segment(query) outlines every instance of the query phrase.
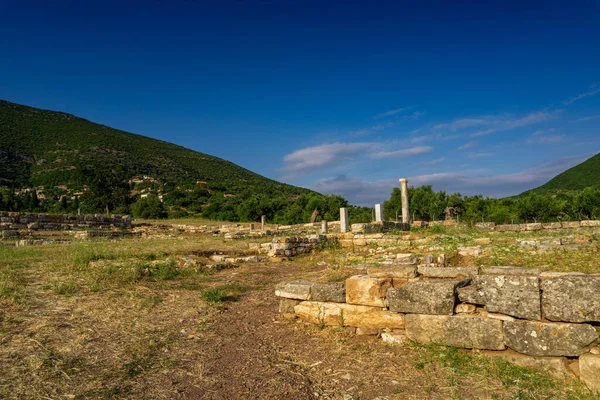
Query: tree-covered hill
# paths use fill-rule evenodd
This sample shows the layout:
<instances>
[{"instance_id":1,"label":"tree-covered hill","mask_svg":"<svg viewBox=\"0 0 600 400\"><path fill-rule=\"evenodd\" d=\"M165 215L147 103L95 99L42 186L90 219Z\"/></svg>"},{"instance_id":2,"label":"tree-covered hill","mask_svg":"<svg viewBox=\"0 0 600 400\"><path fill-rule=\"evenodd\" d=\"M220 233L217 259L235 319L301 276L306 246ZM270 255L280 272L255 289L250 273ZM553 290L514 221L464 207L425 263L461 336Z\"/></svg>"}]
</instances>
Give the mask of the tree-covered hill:
<instances>
[{"instance_id":1,"label":"tree-covered hill","mask_svg":"<svg viewBox=\"0 0 600 400\"><path fill-rule=\"evenodd\" d=\"M600 153L579 164L567 170L553 178L545 184L536 188L524 193L548 194L571 191L578 191L589 187L596 188L600 188Z\"/></svg>"},{"instance_id":2,"label":"tree-covered hill","mask_svg":"<svg viewBox=\"0 0 600 400\"><path fill-rule=\"evenodd\" d=\"M0 100L0 209L26 211L71 212L79 209L83 212L108 212L126 213L139 211L139 215L174 216L198 215L207 218L234 221L253 221L266 214L269 221L281 223L299 223L314 219L338 219L339 207L347 206L347 201L338 196L325 196L309 190L271 180L223 159L195 151L170 143L115 129L64 113L39 109ZM355 208L351 212L364 214L360 219L368 218L371 212Z\"/></svg>"}]
</instances>

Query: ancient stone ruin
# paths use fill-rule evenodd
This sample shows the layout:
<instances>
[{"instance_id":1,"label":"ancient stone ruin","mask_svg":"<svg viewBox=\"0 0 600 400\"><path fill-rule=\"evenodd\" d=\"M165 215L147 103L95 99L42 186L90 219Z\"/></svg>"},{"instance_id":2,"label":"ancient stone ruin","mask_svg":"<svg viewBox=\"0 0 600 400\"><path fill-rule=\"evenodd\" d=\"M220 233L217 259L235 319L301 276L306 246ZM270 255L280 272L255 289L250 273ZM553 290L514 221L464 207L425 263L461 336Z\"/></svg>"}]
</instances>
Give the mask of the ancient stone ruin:
<instances>
[{"instance_id":1,"label":"ancient stone ruin","mask_svg":"<svg viewBox=\"0 0 600 400\"><path fill-rule=\"evenodd\" d=\"M498 356L531 367L541 367L552 375L561 377L576 375L593 390L600 390L600 351L598 347L598 331L600 327L600 275L589 275L581 273L558 273L511 267L447 267L439 263L419 263L417 257L406 255L391 265L367 268L367 275L353 276L340 283L316 283L304 280L280 283L274 293L281 298L280 312L289 318L297 318L317 325L343 327L359 334L374 334L391 343L404 343L407 339L426 344L433 343L469 349L479 349L491 356Z\"/></svg>"}]
</instances>

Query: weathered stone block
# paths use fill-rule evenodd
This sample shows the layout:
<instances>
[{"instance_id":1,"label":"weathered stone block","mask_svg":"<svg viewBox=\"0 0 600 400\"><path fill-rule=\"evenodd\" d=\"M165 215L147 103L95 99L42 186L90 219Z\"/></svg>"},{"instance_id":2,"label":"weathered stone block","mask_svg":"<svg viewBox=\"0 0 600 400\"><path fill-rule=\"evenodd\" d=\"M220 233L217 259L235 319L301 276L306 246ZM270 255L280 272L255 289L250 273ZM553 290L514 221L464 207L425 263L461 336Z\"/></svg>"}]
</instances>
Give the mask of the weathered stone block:
<instances>
[{"instance_id":1,"label":"weathered stone block","mask_svg":"<svg viewBox=\"0 0 600 400\"><path fill-rule=\"evenodd\" d=\"M279 313L286 314L295 314L294 307L302 301L298 300L290 299L286 298L284 298L280 300L279 309Z\"/></svg>"},{"instance_id":2,"label":"weathered stone block","mask_svg":"<svg viewBox=\"0 0 600 400\"><path fill-rule=\"evenodd\" d=\"M276 286L275 295L279 297L302 300L308 300L310 296L312 284L310 281L302 280L297 280L299 281L285 282L280 283Z\"/></svg>"},{"instance_id":3,"label":"weathered stone block","mask_svg":"<svg viewBox=\"0 0 600 400\"><path fill-rule=\"evenodd\" d=\"M364 275L358 275L348 278L346 281L346 302L349 304L368 305L369 306L384 307L384 300L386 295L387 289L392 286L392 280L389 278L374 278Z\"/></svg>"},{"instance_id":4,"label":"weathered stone block","mask_svg":"<svg viewBox=\"0 0 600 400\"><path fill-rule=\"evenodd\" d=\"M575 376L569 367L568 360L564 357L538 357L530 356L518 353L509 349L504 351L491 351L487 350L482 353L489 357L500 358L520 366L539 370L554 378L560 379L571 378Z\"/></svg>"},{"instance_id":5,"label":"weathered stone block","mask_svg":"<svg viewBox=\"0 0 600 400\"><path fill-rule=\"evenodd\" d=\"M455 293L457 288L467 284L469 280L424 280L420 281L408 282L401 287L389 289L387 293L387 300L390 311L406 313L446 315L453 315L456 298Z\"/></svg>"},{"instance_id":6,"label":"weathered stone block","mask_svg":"<svg viewBox=\"0 0 600 400\"><path fill-rule=\"evenodd\" d=\"M542 280L542 307L544 315L547 319L554 321L577 322L596 321L600 321L600 275L564 275L555 277L546 278Z\"/></svg>"},{"instance_id":7,"label":"weathered stone block","mask_svg":"<svg viewBox=\"0 0 600 400\"><path fill-rule=\"evenodd\" d=\"M534 268L524 268L508 266L494 266L492 267L485 267L481 269L481 274L484 275L532 275L530 276L538 275L541 273L540 269Z\"/></svg>"},{"instance_id":8,"label":"weathered stone block","mask_svg":"<svg viewBox=\"0 0 600 400\"><path fill-rule=\"evenodd\" d=\"M406 331L408 338L421 343L433 343L464 348L470 348L494 350L505 350L502 321L483 318L475 316L465 315L450 316L432 315L408 314L405 317Z\"/></svg>"},{"instance_id":9,"label":"weathered stone block","mask_svg":"<svg viewBox=\"0 0 600 400\"><path fill-rule=\"evenodd\" d=\"M367 270L368 276L376 278L403 278L407 279L416 277L416 273L417 267L410 265L392 265L388 266L379 266L369 267Z\"/></svg>"},{"instance_id":10,"label":"weathered stone block","mask_svg":"<svg viewBox=\"0 0 600 400\"><path fill-rule=\"evenodd\" d=\"M524 224L524 229L521 230L532 231L537 231L542 229L542 224L540 223L527 223L529 224Z\"/></svg>"},{"instance_id":11,"label":"weathered stone block","mask_svg":"<svg viewBox=\"0 0 600 400\"><path fill-rule=\"evenodd\" d=\"M516 231L520 231L521 229L519 224L504 224L502 225L497 225L495 228L495 230L501 232Z\"/></svg>"},{"instance_id":12,"label":"weathered stone block","mask_svg":"<svg viewBox=\"0 0 600 400\"><path fill-rule=\"evenodd\" d=\"M405 333L383 332L381 335L381 339L385 342L391 344L397 344L401 345L405 344L408 340L408 339Z\"/></svg>"},{"instance_id":13,"label":"weathered stone block","mask_svg":"<svg viewBox=\"0 0 600 400\"><path fill-rule=\"evenodd\" d=\"M600 221L596 220L585 220L580 222L580 226L583 227L600 227Z\"/></svg>"},{"instance_id":14,"label":"weathered stone block","mask_svg":"<svg viewBox=\"0 0 600 400\"><path fill-rule=\"evenodd\" d=\"M582 354L590 344L597 340L598 335L593 326L586 324L548 323L530 321L516 320L514 321L504 321L504 332L507 346L520 353L535 356L578 356Z\"/></svg>"},{"instance_id":15,"label":"weathered stone block","mask_svg":"<svg viewBox=\"0 0 600 400\"><path fill-rule=\"evenodd\" d=\"M396 254L396 259L398 263L405 264L409 264L413 265L417 264L418 261L416 256L412 254L408 253L399 253L401 254Z\"/></svg>"},{"instance_id":16,"label":"weathered stone block","mask_svg":"<svg viewBox=\"0 0 600 400\"><path fill-rule=\"evenodd\" d=\"M343 303L346 301L345 286L344 282L339 283L314 283L311 288L310 300L314 301L325 302L334 302Z\"/></svg>"},{"instance_id":17,"label":"weathered stone block","mask_svg":"<svg viewBox=\"0 0 600 400\"><path fill-rule=\"evenodd\" d=\"M404 315L382 310L381 308L340 303L332 303L305 301L295 306L295 312L298 317L306 321L316 324L321 324L331 326L348 326L377 329L381 328L400 329L404 329Z\"/></svg>"},{"instance_id":18,"label":"weathered stone block","mask_svg":"<svg viewBox=\"0 0 600 400\"><path fill-rule=\"evenodd\" d=\"M478 267L439 267L423 265L418 266L418 271L419 275L429 278L468 278L478 274Z\"/></svg>"},{"instance_id":19,"label":"weathered stone block","mask_svg":"<svg viewBox=\"0 0 600 400\"><path fill-rule=\"evenodd\" d=\"M536 276L481 275L477 275L471 281L471 285L458 289L458 297L463 302L475 304L485 305L487 311L501 313L525 319L537 320L541 320L540 283L540 279Z\"/></svg>"},{"instance_id":20,"label":"weathered stone block","mask_svg":"<svg viewBox=\"0 0 600 400\"><path fill-rule=\"evenodd\" d=\"M562 228L565 229L576 229L580 228L581 224L580 221L571 221L567 222L562 222Z\"/></svg>"},{"instance_id":21,"label":"weathered stone block","mask_svg":"<svg viewBox=\"0 0 600 400\"><path fill-rule=\"evenodd\" d=\"M579 365L580 379L587 387L596 392L600 392L600 355L588 354L583 354L579 359Z\"/></svg>"}]
</instances>

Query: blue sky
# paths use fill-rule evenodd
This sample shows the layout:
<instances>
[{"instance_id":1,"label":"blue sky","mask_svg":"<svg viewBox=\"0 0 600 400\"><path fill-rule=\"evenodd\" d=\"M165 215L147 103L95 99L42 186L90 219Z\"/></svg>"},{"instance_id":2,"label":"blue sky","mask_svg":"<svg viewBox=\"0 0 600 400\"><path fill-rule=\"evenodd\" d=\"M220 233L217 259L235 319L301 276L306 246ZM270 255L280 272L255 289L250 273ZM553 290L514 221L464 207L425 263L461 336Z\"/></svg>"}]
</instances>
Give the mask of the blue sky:
<instances>
[{"instance_id":1,"label":"blue sky","mask_svg":"<svg viewBox=\"0 0 600 400\"><path fill-rule=\"evenodd\" d=\"M302 1L186 1L12 2L0 0L0 98L19 103L67 112L120 129L164 140L227 159L270 178L324 192L341 194L354 204L369 205L386 200L400 177L408 177L410 185L432 184L436 190L502 197L534 187L600 151L600 2L593 2L436 2L350 2L346 4Z\"/></svg>"}]
</instances>

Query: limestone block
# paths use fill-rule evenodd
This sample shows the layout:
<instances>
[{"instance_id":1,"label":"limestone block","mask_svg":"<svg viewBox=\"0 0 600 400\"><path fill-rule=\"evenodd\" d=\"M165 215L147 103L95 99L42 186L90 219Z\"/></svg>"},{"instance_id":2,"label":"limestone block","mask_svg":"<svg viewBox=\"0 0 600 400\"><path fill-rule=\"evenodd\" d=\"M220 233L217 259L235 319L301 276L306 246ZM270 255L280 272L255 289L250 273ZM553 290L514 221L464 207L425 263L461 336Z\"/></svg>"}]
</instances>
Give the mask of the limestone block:
<instances>
[{"instance_id":1,"label":"limestone block","mask_svg":"<svg viewBox=\"0 0 600 400\"><path fill-rule=\"evenodd\" d=\"M582 354L590 344L597 340L598 335L593 326L586 324L552 323L547 323L519 320L504 322L504 332L507 346L521 353L534 356L578 356Z\"/></svg>"},{"instance_id":2,"label":"limestone block","mask_svg":"<svg viewBox=\"0 0 600 400\"><path fill-rule=\"evenodd\" d=\"M497 231L502 232L506 232L513 231L511 232L520 231L520 229L521 229L519 224L504 224L502 225L497 225L495 229Z\"/></svg>"},{"instance_id":3,"label":"limestone block","mask_svg":"<svg viewBox=\"0 0 600 400\"><path fill-rule=\"evenodd\" d=\"M416 265L418 261L416 256L412 254L408 253L398 253L400 254L396 254L396 259L398 263Z\"/></svg>"},{"instance_id":4,"label":"limestone block","mask_svg":"<svg viewBox=\"0 0 600 400\"><path fill-rule=\"evenodd\" d=\"M478 274L478 267L437 267L433 266L420 265L418 268L418 272L421 276L429 278L466 278L471 277Z\"/></svg>"},{"instance_id":5,"label":"limestone block","mask_svg":"<svg viewBox=\"0 0 600 400\"><path fill-rule=\"evenodd\" d=\"M406 314L405 317L406 331L408 338L421 343L433 343L464 348L470 348L494 350L505 350L502 321L467 315L448 316L436 315Z\"/></svg>"},{"instance_id":6,"label":"limestone block","mask_svg":"<svg viewBox=\"0 0 600 400\"><path fill-rule=\"evenodd\" d=\"M302 300L308 300L310 296L312 284L310 281L302 280L296 280L298 281L284 282L281 283L276 286L275 295L279 297Z\"/></svg>"},{"instance_id":7,"label":"limestone block","mask_svg":"<svg viewBox=\"0 0 600 400\"><path fill-rule=\"evenodd\" d=\"M580 226L583 227L600 227L600 221L596 220L585 220L580 222Z\"/></svg>"},{"instance_id":8,"label":"limestone block","mask_svg":"<svg viewBox=\"0 0 600 400\"><path fill-rule=\"evenodd\" d=\"M580 379L587 387L596 392L600 392L600 355L588 354L583 354L579 359L579 363Z\"/></svg>"},{"instance_id":9,"label":"limestone block","mask_svg":"<svg viewBox=\"0 0 600 400\"><path fill-rule=\"evenodd\" d=\"M489 357L499 358L523 367L535 369L545 373L553 378L560 379L571 378L575 376L570 369L568 359L564 357L534 357L518 353L509 349L504 351L492 351L486 350L482 353Z\"/></svg>"},{"instance_id":10,"label":"limestone block","mask_svg":"<svg viewBox=\"0 0 600 400\"><path fill-rule=\"evenodd\" d=\"M344 248L352 248L353 246L353 240L351 239L340 239L339 242L341 247Z\"/></svg>"},{"instance_id":11,"label":"limestone block","mask_svg":"<svg viewBox=\"0 0 600 400\"><path fill-rule=\"evenodd\" d=\"M461 302L484 305L487 311L501 313L524 319L537 320L541 320L540 283L540 279L536 276L485 275L476 275L471 281L471 285L458 289L458 296Z\"/></svg>"},{"instance_id":12,"label":"limestone block","mask_svg":"<svg viewBox=\"0 0 600 400\"><path fill-rule=\"evenodd\" d=\"M407 313L446 315L453 315L456 297L455 294L456 288L466 285L470 280L466 280L428 280L408 282L401 287L389 289L387 295L387 300L390 311Z\"/></svg>"},{"instance_id":13,"label":"limestone block","mask_svg":"<svg viewBox=\"0 0 600 400\"><path fill-rule=\"evenodd\" d=\"M346 288L346 302L349 304L354 304L381 307L384 307L384 300L386 295L386 291L392 286L392 280L389 278L374 278L364 275L357 275L347 279L345 284Z\"/></svg>"},{"instance_id":14,"label":"limestone block","mask_svg":"<svg viewBox=\"0 0 600 400\"><path fill-rule=\"evenodd\" d=\"M483 275L540 275L541 271L536 268L524 268L508 266L495 266L491 267L486 267L482 268L480 273Z\"/></svg>"},{"instance_id":15,"label":"limestone block","mask_svg":"<svg viewBox=\"0 0 600 400\"><path fill-rule=\"evenodd\" d=\"M344 282L339 283L314 283L311 288L310 300L314 301L325 302L334 302L343 303L346 301L345 286Z\"/></svg>"},{"instance_id":16,"label":"limestone block","mask_svg":"<svg viewBox=\"0 0 600 400\"><path fill-rule=\"evenodd\" d=\"M316 324L322 324L330 326L348 326L377 329L381 328L400 329L404 329L404 315L390 312L376 307L353 305L342 303L330 303L322 302L304 301L295 306L295 312L298 317L306 321Z\"/></svg>"},{"instance_id":17,"label":"limestone block","mask_svg":"<svg viewBox=\"0 0 600 400\"><path fill-rule=\"evenodd\" d=\"M365 239L359 238L355 238L353 241L353 245L356 246L366 246L367 244L367 240Z\"/></svg>"},{"instance_id":18,"label":"limestone block","mask_svg":"<svg viewBox=\"0 0 600 400\"><path fill-rule=\"evenodd\" d=\"M417 267L410 265L392 265L390 266L375 266L367 268L367 272L370 277L379 278L412 278L416 277L416 273Z\"/></svg>"},{"instance_id":19,"label":"limestone block","mask_svg":"<svg viewBox=\"0 0 600 400\"><path fill-rule=\"evenodd\" d=\"M580 221L573 221L569 222L562 222L562 228L565 229L576 229L580 228L581 224Z\"/></svg>"},{"instance_id":20,"label":"limestone block","mask_svg":"<svg viewBox=\"0 0 600 400\"><path fill-rule=\"evenodd\" d=\"M383 332L381 335L381 339L385 342L389 344L394 344L401 345L405 344L408 340L406 333L405 333Z\"/></svg>"},{"instance_id":21,"label":"limestone block","mask_svg":"<svg viewBox=\"0 0 600 400\"><path fill-rule=\"evenodd\" d=\"M356 330L355 334L358 336L375 336L379 334L379 329L375 328L362 328L358 327Z\"/></svg>"},{"instance_id":22,"label":"limestone block","mask_svg":"<svg viewBox=\"0 0 600 400\"><path fill-rule=\"evenodd\" d=\"M480 248L476 247L462 247L458 249L458 253L459 255L464 257L469 256L476 256L481 255L483 251Z\"/></svg>"},{"instance_id":23,"label":"limestone block","mask_svg":"<svg viewBox=\"0 0 600 400\"><path fill-rule=\"evenodd\" d=\"M596 321L600 321L600 275L564 275L555 277L546 278L542 280L542 307L544 315L547 319L554 321L577 322Z\"/></svg>"},{"instance_id":24,"label":"limestone block","mask_svg":"<svg viewBox=\"0 0 600 400\"><path fill-rule=\"evenodd\" d=\"M279 309L279 313L286 314L295 314L294 307L302 301L298 300L284 298L280 300Z\"/></svg>"},{"instance_id":25,"label":"limestone block","mask_svg":"<svg viewBox=\"0 0 600 400\"><path fill-rule=\"evenodd\" d=\"M524 224L524 229L521 230L530 231L537 231L542 229L542 224L540 223L527 223L529 224Z\"/></svg>"},{"instance_id":26,"label":"limestone block","mask_svg":"<svg viewBox=\"0 0 600 400\"><path fill-rule=\"evenodd\" d=\"M553 222L549 223L542 223L542 228L545 229L561 229L562 227L562 223L560 222Z\"/></svg>"}]
</instances>

